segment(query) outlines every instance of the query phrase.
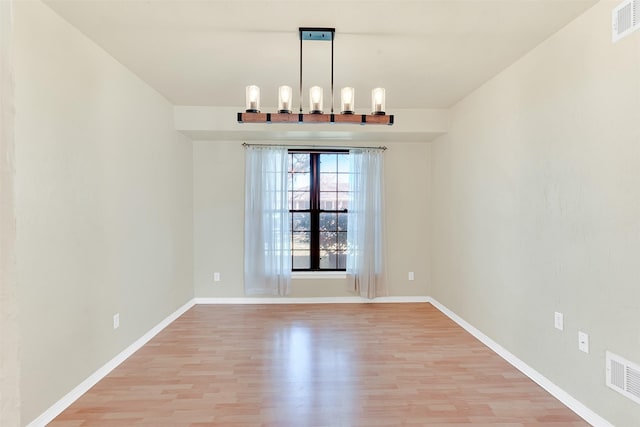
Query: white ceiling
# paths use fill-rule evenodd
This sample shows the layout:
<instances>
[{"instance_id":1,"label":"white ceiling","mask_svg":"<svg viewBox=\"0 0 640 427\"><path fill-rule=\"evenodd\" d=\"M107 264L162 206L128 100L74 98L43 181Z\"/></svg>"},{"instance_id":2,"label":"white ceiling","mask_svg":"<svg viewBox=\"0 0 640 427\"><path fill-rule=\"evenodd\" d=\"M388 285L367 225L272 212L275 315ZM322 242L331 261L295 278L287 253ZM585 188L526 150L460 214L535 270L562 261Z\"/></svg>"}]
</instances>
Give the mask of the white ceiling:
<instances>
[{"instance_id":1,"label":"white ceiling","mask_svg":"<svg viewBox=\"0 0 640 427\"><path fill-rule=\"evenodd\" d=\"M241 0L229 1L207 0L45 0L49 6L176 105L243 107L244 86L257 83L262 89L263 109L275 108L277 85L288 84L297 90L299 75L299 49L298 26L335 27L335 88L348 85L356 87L356 105L367 110L371 87L386 87L388 112L396 108L447 108L515 61L595 3L597 0L537 0L339 1L303 0L293 1ZM330 42L304 42L304 69L305 93L312 84L324 86L327 99L330 79Z\"/></svg>"}]
</instances>

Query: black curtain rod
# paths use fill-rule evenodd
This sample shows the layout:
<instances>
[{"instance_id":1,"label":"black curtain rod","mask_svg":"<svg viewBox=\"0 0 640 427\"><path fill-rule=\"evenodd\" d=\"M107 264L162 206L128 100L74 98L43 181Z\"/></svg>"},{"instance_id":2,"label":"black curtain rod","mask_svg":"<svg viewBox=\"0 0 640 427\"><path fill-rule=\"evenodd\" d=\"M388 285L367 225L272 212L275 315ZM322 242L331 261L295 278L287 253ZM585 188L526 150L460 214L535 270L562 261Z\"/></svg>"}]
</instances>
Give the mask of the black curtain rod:
<instances>
[{"instance_id":1,"label":"black curtain rod","mask_svg":"<svg viewBox=\"0 0 640 427\"><path fill-rule=\"evenodd\" d=\"M321 149L330 150L360 149L378 150L382 150L383 151L387 150L387 146L379 146L375 147L371 146L334 146L312 145L307 145L275 144L252 144L244 142L241 146L246 147L254 146L261 147L285 147L293 149L300 149L323 150Z\"/></svg>"}]
</instances>

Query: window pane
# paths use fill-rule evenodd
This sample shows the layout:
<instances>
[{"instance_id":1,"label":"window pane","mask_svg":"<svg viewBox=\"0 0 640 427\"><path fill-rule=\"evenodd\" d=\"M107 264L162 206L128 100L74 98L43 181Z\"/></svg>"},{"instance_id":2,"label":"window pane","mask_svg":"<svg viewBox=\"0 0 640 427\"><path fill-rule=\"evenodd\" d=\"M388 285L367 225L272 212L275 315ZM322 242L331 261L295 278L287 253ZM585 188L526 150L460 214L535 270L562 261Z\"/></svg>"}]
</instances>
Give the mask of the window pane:
<instances>
[{"instance_id":1,"label":"window pane","mask_svg":"<svg viewBox=\"0 0 640 427\"><path fill-rule=\"evenodd\" d=\"M320 191L336 191L338 188L338 175L334 173L320 173ZM348 185L347 188L348 190Z\"/></svg>"},{"instance_id":2,"label":"window pane","mask_svg":"<svg viewBox=\"0 0 640 427\"><path fill-rule=\"evenodd\" d=\"M336 263L336 253L333 252L321 251L320 256L321 256L320 263L320 268L323 269L335 269L337 268Z\"/></svg>"},{"instance_id":3,"label":"window pane","mask_svg":"<svg viewBox=\"0 0 640 427\"><path fill-rule=\"evenodd\" d=\"M337 268L340 269L346 269L346 254L342 252L341 252L337 254Z\"/></svg>"},{"instance_id":4,"label":"window pane","mask_svg":"<svg viewBox=\"0 0 640 427\"><path fill-rule=\"evenodd\" d=\"M293 212L292 215L292 231L310 231L310 213L301 213Z\"/></svg>"},{"instance_id":5,"label":"window pane","mask_svg":"<svg viewBox=\"0 0 640 427\"><path fill-rule=\"evenodd\" d=\"M339 231L347 231L348 215L347 213L339 213L338 216L337 227Z\"/></svg>"},{"instance_id":6,"label":"window pane","mask_svg":"<svg viewBox=\"0 0 640 427\"><path fill-rule=\"evenodd\" d=\"M338 210L337 192L320 192L320 209L327 210Z\"/></svg>"},{"instance_id":7,"label":"window pane","mask_svg":"<svg viewBox=\"0 0 640 427\"><path fill-rule=\"evenodd\" d=\"M333 213L320 213L320 231L337 231L337 214Z\"/></svg>"},{"instance_id":8,"label":"window pane","mask_svg":"<svg viewBox=\"0 0 640 427\"><path fill-rule=\"evenodd\" d=\"M291 175L293 176L291 185L289 189L292 191L302 191L304 190L309 191L310 187L310 173L295 173Z\"/></svg>"},{"instance_id":9,"label":"window pane","mask_svg":"<svg viewBox=\"0 0 640 427\"><path fill-rule=\"evenodd\" d=\"M333 173L337 172L337 154L320 154L320 173L333 172Z\"/></svg>"},{"instance_id":10,"label":"window pane","mask_svg":"<svg viewBox=\"0 0 640 427\"><path fill-rule=\"evenodd\" d=\"M337 195L337 210L341 210L348 209L349 207L350 193L348 192L338 192Z\"/></svg>"},{"instance_id":11,"label":"window pane","mask_svg":"<svg viewBox=\"0 0 640 427\"><path fill-rule=\"evenodd\" d=\"M328 250L335 251L337 248L337 232L320 232L320 246L321 250Z\"/></svg>"},{"instance_id":12,"label":"window pane","mask_svg":"<svg viewBox=\"0 0 640 427\"><path fill-rule=\"evenodd\" d=\"M337 171L340 172L350 172L349 167L349 154L345 153L346 154L338 154L337 157L337 164L338 166Z\"/></svg>"},{"instance_id":13,"label":"window pane","mask_svg":"<svg viewBox=\"0 0 640 427\"><path fill-rule=\"evenodd\" d=\"M292 250L310 250L310 232L292 232Z\"/></svg>"},{"instance_id":14,"label":"window pane","mask_svg":"<svg viewBox=\"0 0 640 427\"><path fill-rule=\"evenodd\" d=\"M309 251L292 251L292 269L310 269L310 255Z\"/></svg>"},{"instance_id":15,"label":"window pane","mask_svg":"<svg viewBox=\"0 0 640 427\"><path fill-rule=\"evenodd\" d=\"M297 192L289 192L289 208L295 210L306 210L310 208L309 192L295 191Z\"/></svg>"},{"instance_id":16,"label":"window pane","mask_svg":"<svg viewBox=\"0 0 640 427\"><path fill-rule=\"evenodd\" d=\"M290 153L290 157L289 172L310 172L310 153Z\"/></svg>"},{"instance_id":17,"label":"window pane","mask_svg":"<svg viewBox=\"0 0 640 427\"><path fill-rule=\"evenodd\" d=\"M337 247L339 250L346 251L347 247L347 233L346 231L342 231L337 233L337 242L338 246Z\"/></svg>"},{"instance_id":18,"label":"window pane","mask_svg":"<svg viewBox=\"0 0 640 427\"><path fill-rule=\"evenodd\" d=\"M340 191L349 191L349 180L351 175L346 173L339 173L341 174L337 174L337 189Z\"/></svg>"}]
</instances>

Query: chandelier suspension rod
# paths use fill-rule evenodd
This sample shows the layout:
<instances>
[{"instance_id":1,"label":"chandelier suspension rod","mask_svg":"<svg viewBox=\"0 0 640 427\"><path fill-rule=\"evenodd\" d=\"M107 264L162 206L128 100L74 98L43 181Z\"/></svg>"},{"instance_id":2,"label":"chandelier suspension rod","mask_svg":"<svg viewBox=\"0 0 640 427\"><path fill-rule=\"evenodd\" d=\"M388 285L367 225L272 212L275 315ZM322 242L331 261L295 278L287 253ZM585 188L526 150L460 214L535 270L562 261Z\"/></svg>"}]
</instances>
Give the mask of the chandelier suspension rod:
<instances>
[{"instance_id":1,"label":"chandelier suspension rod","mask_svg":"<svg viewBox=\"0 0 640 427\"><path fill-rule=\"evenodd\" d=\"M300 28L299 32L300 44L300 64L299 87L299 104L300 108L299 111L302 115L303 111L302 103L303 101L303 81L302 79L303 67L302 63L303 59L303 42L302 31Z\"/></svg>"},{"instance_id":2,"label":"chandelier suspension rod","mask_svg":"<svg viewBox=\"0 0 640 427\"><path fill-rule=\"evenodd\" d=\"M337 146L311 145L289 144L277 144L251 143L243 142L242 146L246 148L249 147L286 147L292 149L298 149L305 150L303 149L320 150L340 150L357 149L376 150L380 150L384 151L389 148L385 146Z\"/></svg>"},{"instance_id":3,"label":"chandelier suspension rod","mask_svg":"<svg viewBox=\"0 0 640 427\"><path fill-rule=\"evenodd\" d=\"M334 112L334 45L335 33L332 33L331 42L331 114L335 113Z\"/></svg>"}]
</instances>

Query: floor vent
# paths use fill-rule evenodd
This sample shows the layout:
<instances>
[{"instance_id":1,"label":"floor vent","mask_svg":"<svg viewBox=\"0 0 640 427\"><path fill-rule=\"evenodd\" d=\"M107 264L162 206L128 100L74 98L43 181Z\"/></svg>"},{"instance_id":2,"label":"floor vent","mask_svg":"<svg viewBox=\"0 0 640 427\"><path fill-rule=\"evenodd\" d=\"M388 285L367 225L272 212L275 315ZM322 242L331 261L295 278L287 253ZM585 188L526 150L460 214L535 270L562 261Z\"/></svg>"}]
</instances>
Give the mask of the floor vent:
<instances>
[{"instance_id":1,"label":"floor vent","mask_svg":"<svg viewBox=\"0 0 640 427\"><path fill-rule=\"evenodd\" d=\"M612 14L612 41L616 42L636 30L640 28L640 0L625 0L613 9Z\"/></svg>"},{"instance_id":2,"label":"floor vent","mask_svg":"<svg viewBox=\"0 0 640 427\"><path fill-rule=\"evenodd\" d=\"M607 386L617 391L635 402L640 404L640 366L628 361L621 357L607 351L606 354L606 378Z\"/></svg>"}]
</instances>

